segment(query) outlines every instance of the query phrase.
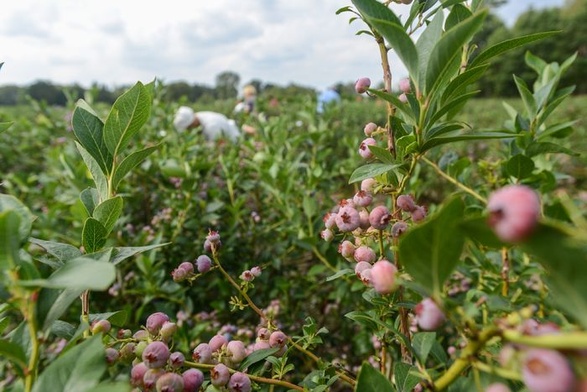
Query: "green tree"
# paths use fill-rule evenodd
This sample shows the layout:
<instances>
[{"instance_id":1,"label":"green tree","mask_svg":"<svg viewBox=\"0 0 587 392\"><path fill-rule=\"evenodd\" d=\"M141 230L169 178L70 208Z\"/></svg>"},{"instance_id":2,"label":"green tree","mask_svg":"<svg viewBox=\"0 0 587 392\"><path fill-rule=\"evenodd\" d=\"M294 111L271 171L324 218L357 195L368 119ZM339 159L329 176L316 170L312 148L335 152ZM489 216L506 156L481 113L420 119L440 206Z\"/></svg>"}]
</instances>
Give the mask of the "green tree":
<instances>
[{"instance_id":1,"label":"green tree","mask_svg":"<svg viewBox=\"0 0 587 392\"><path fill-rule=\"evenodd\" d=\"M219 99L225 99L236 98L238 93L238 88L240 81L240 77L237 73L230 71L224 71L216 76L216 94Z\"/></svg>"}]
</instances>

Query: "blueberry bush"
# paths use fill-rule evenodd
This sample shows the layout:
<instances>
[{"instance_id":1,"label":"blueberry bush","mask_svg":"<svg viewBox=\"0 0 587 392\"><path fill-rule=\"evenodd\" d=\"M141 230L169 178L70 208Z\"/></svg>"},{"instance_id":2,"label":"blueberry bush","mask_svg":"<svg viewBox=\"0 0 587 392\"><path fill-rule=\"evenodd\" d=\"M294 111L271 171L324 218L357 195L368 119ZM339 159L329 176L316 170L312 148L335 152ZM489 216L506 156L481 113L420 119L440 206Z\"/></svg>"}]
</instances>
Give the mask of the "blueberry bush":
<instances>
[{"instance_id":1,"label":"blueberry bush","mask_svg":"<svg viewBox=\"0 0 587 392\"><path fill-rule=\"evenodd\" d=\"M257 129L234 144L226 140L208 141L199 133L176 133L171 118L180 104L164 104L165 86L157 81L132 85L110 108L94 106L91 95L70 105L72 112L55 114L52 108L31 100L36 119L0 122L3 179L0 185L0 336L0 385L6 391L362 391L584 391L587 384L587 269L587 231L578 170L571 175L564 170L581 158L580 144L571 142L577 120L555 117L574 90L559 83L576 56L549 64L528 51L525 56L527 67L536 73L533 81L513 76L520 95L519 104L503 103L505 121L480 128L464 117L467 101L476 96L476 83L503 53L557 33L547 32L512 38L480 51L469 42L482 27L487 14L482 1L402 1L401 15L377 0L357 0L337 11L372 39L374 55L381 60L383 86L375 88L370 75L357 77L356 92L361 101L341 103L317 114L313 100L301 97L280 113L239 118ZM394 92L389 53L394 50L409 73ZM30 137L23 150L16 129Z\"/></svg>"}]
</instances>

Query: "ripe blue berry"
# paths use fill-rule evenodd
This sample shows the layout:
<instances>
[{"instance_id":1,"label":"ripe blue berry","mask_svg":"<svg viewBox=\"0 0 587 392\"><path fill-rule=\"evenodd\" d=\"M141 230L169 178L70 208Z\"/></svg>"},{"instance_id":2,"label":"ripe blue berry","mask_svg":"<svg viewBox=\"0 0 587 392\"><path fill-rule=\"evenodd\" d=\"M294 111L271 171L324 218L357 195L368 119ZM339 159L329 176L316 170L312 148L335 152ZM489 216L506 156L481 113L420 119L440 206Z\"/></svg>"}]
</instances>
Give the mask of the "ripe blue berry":
<instances>
[{"instance_id":1,"label":"ripe blue berry","mask_svg":"<svg viewBox=\"0 0 587 392\"><path fill-rule=\"evenodd\" d=\"M407 195L403 194L404 195L399 195L396 200L396 203L397 207L406 212L410 212L414 210L416 206L413 199L411 195Z\"/></svg>"},{"instance_id":2,"label":"ripe blue berry","mask_svg":"<svg viewBox=\"0 0 587 392\"><path fill-rule=\"evenodd\" d=\"M204 375L200 370L191 368L185 371L182 375L183 380L184 384L184 392L198 392L200 388L204 381Z\"/></svg>"},{"instance_id":3,"label":"ripe blue berry","mask_svg":"<svg viewBox=\"0 0 587 392\"><path fill-rule=\"evenodd\" d=\"M199 273L204 273L208 272L211 268L212 264L212 261L209 256L205 255L200 255L196 260L196 267Z\"/></svg>"},{"instance_id":4,"label":"ripe blue berry","mask_svg":"<svg viewBox=\"0 0 587 392\"><path fill-rule=\"evenodd\" d=\"M184 365L185 359L185 358L182 352L177 351L172 353L171 352L169 359L169 364L170 364L172 368L180 368Z\"/></svg>"}]
</instances>

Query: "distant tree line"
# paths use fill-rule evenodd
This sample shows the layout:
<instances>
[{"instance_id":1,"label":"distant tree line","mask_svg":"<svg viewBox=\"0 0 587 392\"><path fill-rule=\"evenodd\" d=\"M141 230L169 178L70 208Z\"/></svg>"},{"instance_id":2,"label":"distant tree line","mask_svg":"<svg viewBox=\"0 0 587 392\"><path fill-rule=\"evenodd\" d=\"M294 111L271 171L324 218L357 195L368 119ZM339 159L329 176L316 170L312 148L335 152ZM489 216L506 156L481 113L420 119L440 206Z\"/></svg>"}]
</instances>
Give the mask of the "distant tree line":
<instances>
[{"instance_id":1,"label":"distant tree line","mask_svg":"<svg viewBox=\"0 0 587 392\"><path fill-rule=\"evenodd\" d=\"M518 95L513 78L515 74L531 82L535 74L525 65L524 55L527 50L549 62L556 61L560 63L576 52L578 57L562 82L567 85L576 84L575 94L587 94L587 0L567 0L562 8L532 9L520 15L515 24L509 29L493 11L488 16L484 28L474 39L474 44L478 47L475 53L479 53L486 46L517 36L550 30L561 30L558 34L519 49L508 52L492 65L490 71L479 82L480 95L487 97L505 97ZM0 86L0 105L8 106L26 103L28 99L43 101L50 105L65 106L68 101L91 97L91 101L112 104L116 98L130 86L123 86L112 88L96 83L87 89L76 84L67 86L57 85L45 80L39 80L27 86L8 85ZM239 93L240 77L236 72L224 71L217 75L214 86L177 81L164 83L163 99L167 101L200 102L209 102L217 100L236 99ZM292 97L300 93L312 96L316 93L314 89L294 84L281 86L255 79L248 82L256 87L258 92L281 99ZM354 81L333 83L333 85L344 98L354 96ZM504 4L503 0L487 1L492 10Z\"/></svg>"}]
</instances>

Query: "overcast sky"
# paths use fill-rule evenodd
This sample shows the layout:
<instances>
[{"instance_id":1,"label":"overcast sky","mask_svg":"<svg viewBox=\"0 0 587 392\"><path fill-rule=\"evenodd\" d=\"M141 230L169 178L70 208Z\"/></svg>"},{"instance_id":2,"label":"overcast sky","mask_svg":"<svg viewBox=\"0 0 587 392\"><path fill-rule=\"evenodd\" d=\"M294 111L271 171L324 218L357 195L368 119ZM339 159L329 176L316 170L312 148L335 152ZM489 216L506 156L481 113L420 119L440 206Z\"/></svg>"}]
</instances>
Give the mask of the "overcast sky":
<instances>
[{"instance_id":1,"label":"overcast sky","mask_svg":"<svg viewBox=\"0 0 587 392\"><path fill-rule=\"evenodd\" d=\"M141 1L137 0L15 0L3 2L0 11L0 61L5 63L0 72L0 85L12 84L27 85L39 80L47 80L57 84L79 84L87 88L94 82L111 87L134 84L138 80L148 82L156 78L165 82L182 81L213 86L218 73L228 70L238 73L243 83L255 79L282 85L293 83L321 89L338 82L349 82L365 75L379 81L381 73L376 46L367 35L355 36L356 32L364 27L361 22L348 23L350 13L334 14L338 8L352 4L350 0L190 0ZM532 7L561 6L565 0L512 0L498 11L503 20L511 24L520 12ZM409 7L396 5L394 9L399 14L406 13ZM394 65L393 69L398 77L404 72L402 66Z\"/></svg>"}]
</instances>

